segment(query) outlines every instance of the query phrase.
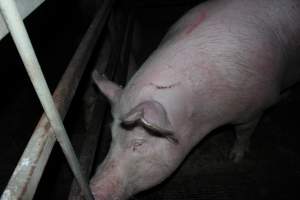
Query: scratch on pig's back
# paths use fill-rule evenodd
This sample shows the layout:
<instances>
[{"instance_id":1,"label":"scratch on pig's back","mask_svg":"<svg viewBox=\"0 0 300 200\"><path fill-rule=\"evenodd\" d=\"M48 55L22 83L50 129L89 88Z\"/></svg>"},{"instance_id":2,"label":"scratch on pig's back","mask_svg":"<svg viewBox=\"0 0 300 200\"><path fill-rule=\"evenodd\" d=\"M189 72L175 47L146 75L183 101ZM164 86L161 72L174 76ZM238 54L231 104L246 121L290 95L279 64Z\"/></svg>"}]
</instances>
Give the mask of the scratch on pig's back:
<instances>
[{"instance_id":1,"label":"scratch on pig's back","mask_svg":"<svg viewBox=\"0 0 300 200\"><path fill-rule=\"evenodd\" d=\"M170 89L175 87L181 83L179 82L178 82L168 85L161 85L155 84L151 82L150 85L154 86L156 89Z\"/></svg>"},{"instance_id":2,"label":"scratch on pig's back","mask_svg":"<svg viewBox=\"0 0 300 200\"><path fill-rule=\"evenodd\" d=\"M185 33L188 34L190 33L202 23L206 17L206 13L202 12L201 14L196 17L195 21L194 21L186 28Z\"/></svg>"}]
</instances>

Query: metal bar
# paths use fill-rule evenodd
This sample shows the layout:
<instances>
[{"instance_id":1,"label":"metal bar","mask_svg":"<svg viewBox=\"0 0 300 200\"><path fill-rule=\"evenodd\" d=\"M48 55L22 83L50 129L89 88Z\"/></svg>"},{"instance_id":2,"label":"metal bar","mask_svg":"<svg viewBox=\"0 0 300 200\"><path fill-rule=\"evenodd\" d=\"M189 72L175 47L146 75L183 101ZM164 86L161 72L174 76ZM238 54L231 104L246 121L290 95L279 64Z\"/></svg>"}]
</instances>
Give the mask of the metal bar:
<instances>
[{"instance_id":1,"label":"metal bar","mask_svg":"<svg viewBox=\"0 0 300 200\"><path fill-rule=\"evenodd\" d=\"M83 145L80 157L81 164L85 167L85 169L90 171L93 163L92 156L90 155L95 154L95 149L98 142L98 153L101 156L94 160L103 161L109 147L111 137L109 127L108 125L110 120L109 117L110 114L109 109L109 105L106 98L99 97L96 103L89 129L86 134L81 134L85 136ZM104 55L98 57L97 63L94 70L96 70L101 74L105 72L109 77L109 79L116 81L117 83L121 83L126 75L122 69L127 66L120 65L121 61L120 62L122 52L124 49L123 45L127 45L129 41L124 37L127 37L129 33L127 30L130 24L129 21L133 18L121 16L123 17L118 16L118 14L124 14L122 13L113 13L109 21L109 35L111 43L110 45L111 47L110 56ZM73 182L69 195L69 200L82 200L82 196L80 196L78 188ZM104 52L108 52L104 47ZM116 18L120 17L120 21Z\"/></svg>"},{"instance_id":2,"label":"metal bar","mask_svg":"<svg viewBox=\"0 0 300 200\"><path fill-rule=\"evenodd\" d=\"M114 11L116 12L112 14L110 19L108 23L108 26L111 39L113 48L112 49L111 59L109 63L110 65L105 72L105 73L109 79L114 81L119 80L118 85L119 84L124 84L124 81L120 79L120 81L119 78L124 74L117 73L118 70L122 70L124 66L121 66L121 56L122 46L124 42L127 23L127 18L124 17L124 13L121 13L117 11Z\"/></svg>"},{"instance_id":3,"label":"metal bar","mask_svg":"<svg viewBox=\"0 0 300 200\"><path fill-rule=\"evenodd\" d=\"M132 64L130 61L131 57L133 59L133 57L131 54L132 41L133 33L133 12L131 9L128 14L128 16L126 30L124 37L124 39L121 52L121 59L120 57L123 73L127 75L125 76L124 76L121 82L121 84L123 84L129 80L129 74L131 75L133 72L129 70L134 70L130 68L129 69L129 64Z\"/></svg>"},{"instance_id":4,"label":"metal bar","mask_svg":"<svg viewBox=\"0 0 300 200\"><path fill-rule=\"evenodd\" d=\"M118 56L117 64L118 68L115 68L119 71L114 78L114 79L118 80L118 84L125 85L127 78L128 69L129 53L129 48L131 44L132 34L133 17L133 13L131 9L129 9L126 4L125 12L121 14L125 15L127 15L122 17L122 21L114 20L118 23L122 22L120 23L122 24L115 24L115 26L111 26L110 29L111 34L116 38L116 45L118 45L116 52L117 58ZM120 33L117 36L115 33L117 29L121 29ZM116 15L116 19L118 17L117 13Z\"/></svg>"},{"instance_id":5,"label":"metal bar","mask_svg":"<svg viewBox=\"0 0 300 200\"><path fill-rule=\"evenodd\" d=\"M115 38L111 38L113 45L108 42L110 38L106 38L103 44L94 69L101 73L105 71L111 74L111 73L107 71L117 71L114 77L117 75L118 83L121 83L123 78L126 74L123 69L127 66L125 56L129 56L125 52L130 42L130 31L132 28L132 15L128 15L125 20L122 16L122 20L126 23L116 24L115 15L113 15L109 23L110 27L109 36ZM108 107L103 106L108 104L106 99L98 98L97 102L95 103L94 110L88 114L94 116L90 120L90 126L88 126L87 133L83 134L85 136L80 140L85 140L81 148L81 152L79 157L80 163L87 174L91 173L92 166L98 140L101 134L99 133L107 121L106 117ZM74 180L69 194L69 200L82 200L82 196L80 194L79 188L75 185ZM89 91L94 88L89 87L85 95L92 95ZM116 31L115 26L122 26L118 28L123 31ZM114 57L109 56L110 53L113 53ZM123 65L119 65L116 61L121 61L119 62ZM113 52L111 52L111 45L112 47ZM112 66L112 60L114 64ZM87 100L90 97L86 97Z\"/></svg>"},{"instance_id":6,"label":"metal bar","mask_svg":"<svg viewBox=\"0 0 300 200\"><path fill-rule=\"evenodd\" d=\"M55 137L48 121L44 113L40 120L12 176L4 192L1 197L1 199L32 199L35 192L45 166L55 142ZM63 119L69 107L76 90L79 82L95 45L95 39L98 38L106 21L109 10L111 5L109 0L106 0L97 14L82 40L72 59L57 88L54 93L54 99L58 110Z\"/></svg>"},{"instance_id":7,"label":"metal bar","mask_svg":"<svg viewBox=\"0 0 300 200\"><path fill-rule=\"evenodd\" d=\"M81 150L79 157L79 160L85 174L89 176L91 172L94 159L99 138L99 133L102 126L105 120L105 115L107 108L107 103L106 99L99 100L99 98L92 98L100 92L96 91L98 93L94 95L95 89L92 82L85 93L84 96L85 101L91 101L91 97L93 102L87 102L85 105L85 110L85 115L91 116L88 121L88 123L86 119L85 125L86 129L86 133L78 135L78 138L72 138L79 140L84 141L80 148ZM108 63L110 51L110 44L108 41L108 37L106 37L102 45L99 55L98 55L95 67L97 70L103 72L106 68ZM83 198L80 193L80 189L74 180L71 187L68 199L71 200L82 200ZM94 106L89 105L93 104Z\"/></svg>"},{"instance_id":8,"label":"metal bar","mask_svg":"<svg viewBox=\"0 0 300 200\"><path fill-rule=\"evenodd\" d=\"M25 18L43 3L46 0L16 0L17 7L20 14L23 19ZM0 40L9 32L5 23L3 19L0 14Z\"/></svg>"},{"instance_id":9,"label":"metal bar","mask_svg":"<svg viewBox=\"0 0 300 200\"><path fill-rule=\"evenodd\" d=\"M65 155L70 167L72 171L77 180L86 199L93 199L93 197L86 179L83 175L80 168L79 162L77 158L71 143L69 139L61 118L56 108L49 89L41 69L40 65L36 56L29 37L22 19L18 11L14 0L0 0L0 8L3 16L17 48L25 67L44 110L51 125L54 130L55 135Z\"/></svg>"}]
</instances>

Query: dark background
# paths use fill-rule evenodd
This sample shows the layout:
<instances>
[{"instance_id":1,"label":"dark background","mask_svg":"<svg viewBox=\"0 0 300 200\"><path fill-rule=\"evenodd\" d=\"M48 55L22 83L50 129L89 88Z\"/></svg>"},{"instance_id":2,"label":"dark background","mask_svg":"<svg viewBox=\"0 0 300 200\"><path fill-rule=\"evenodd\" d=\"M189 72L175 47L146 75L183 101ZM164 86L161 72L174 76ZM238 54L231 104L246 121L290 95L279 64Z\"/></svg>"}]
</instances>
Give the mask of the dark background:
<instances>
[{"instance_id":1,"label":"dark background","mask_svg":"<svg viewBox=\"0 0 300 200\"><path fill-rule=\"evenodd\" d=\"M291 95L278 104L267 111L254 134L249 154L238 165L228 159L228 153L234 140L234 136L231 127L222 127L214 132L197 146L184 162L181 168L164 183L150 190L137 195L133 199L240 199L296 199L300 197L298 190L300 183L300 152L299 141L300 86L294 86ZM0 189L2 193L42 113L42 109L37 98L10 36L6 36L0 43L0 56L1 60L0 75L1 106L0 113L1 138L0 143ZM53 91L99 6L101 6L101 1L95 0L76 0L70 1L48 0L24 20L51 91ZM140 42L141 49L136 56L137 61L140 65L158 44L170 25L176 21L180 16L199 2L194 0L157 0L127 1L117 1L115 8L122 14L122 9L133 8L135 21L139 26ZM52 153L34 199L67 199L72 179L72 175L60 149L57 144ZM67 130L72 140L82 125L82 92L78 92L65 121ZM103 158L108 145L98 147L95 167ZM109 141L109 135L101 134L101 141ZM102 130L107 129L108 119ZM84 77L88 79L88 74Z\"/></svg>"}]
</instances>

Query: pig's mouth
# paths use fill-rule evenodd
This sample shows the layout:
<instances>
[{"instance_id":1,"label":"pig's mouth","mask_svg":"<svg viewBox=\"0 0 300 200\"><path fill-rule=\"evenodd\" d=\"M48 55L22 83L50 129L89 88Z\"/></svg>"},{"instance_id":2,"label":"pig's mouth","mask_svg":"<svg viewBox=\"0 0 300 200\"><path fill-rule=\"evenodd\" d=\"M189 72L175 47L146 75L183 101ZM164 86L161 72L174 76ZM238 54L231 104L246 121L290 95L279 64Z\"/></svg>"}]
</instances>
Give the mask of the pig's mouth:
<instances>
[{"instance_id":1,"label":"pig's mouth","mask_svg":"<svg viewBox=\"0 0 300 200\"><path fill-rule=\"evenodd\" d=\"M95 200L122 200L127 198L127 193L125 190L124 184L119 173L117 166L114 160L112 160L108 162L104 161L101 166L97 169L95 176L91 179L90 184L91 189Z\"/></svg>"}]
</instances>

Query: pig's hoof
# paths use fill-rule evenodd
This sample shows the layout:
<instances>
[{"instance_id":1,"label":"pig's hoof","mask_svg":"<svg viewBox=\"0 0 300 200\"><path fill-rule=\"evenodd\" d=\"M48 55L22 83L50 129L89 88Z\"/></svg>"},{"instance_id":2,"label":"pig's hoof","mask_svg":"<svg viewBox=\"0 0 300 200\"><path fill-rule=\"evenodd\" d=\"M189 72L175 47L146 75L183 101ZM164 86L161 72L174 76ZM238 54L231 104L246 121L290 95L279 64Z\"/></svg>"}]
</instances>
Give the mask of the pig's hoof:
<instances>
[{"instance_id":1,"label":"pig's hoof","mask_svg":"<svg viewBox=\"0 0 300 200\"><path fill-rule=\"evenodd\" d=\"M245 154L245 153L249 151L248 146L234 145L229 155L229 158L235 162L236 163L240 162L243 158Z\"/></svg>"}]
</instances>

